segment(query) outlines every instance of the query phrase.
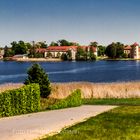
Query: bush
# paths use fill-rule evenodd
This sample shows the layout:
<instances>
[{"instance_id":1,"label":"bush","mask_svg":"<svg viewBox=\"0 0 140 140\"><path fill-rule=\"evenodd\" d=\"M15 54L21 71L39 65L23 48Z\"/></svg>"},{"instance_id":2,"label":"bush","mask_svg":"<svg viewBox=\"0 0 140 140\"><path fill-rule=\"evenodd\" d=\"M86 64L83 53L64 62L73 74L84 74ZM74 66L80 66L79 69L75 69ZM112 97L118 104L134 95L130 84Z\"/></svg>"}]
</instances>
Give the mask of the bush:
<instances>
[{"instance_id":1,"label":"bush","mask_svg":"<svg viewBox=\"0 0 140 140\"><path fill-rule=\"evenodd\" d=\"M48 76L45 72L40 66L39 64L35 64L28 70L27 75L28 73L28 77L25 81L26 86L27 85L33 83L38 83L40 87L40 89L41 97L45 98L48 97L48 96L51 92L51 88L49 78L48 80Z\"/></svg>"},{"instance_id":2,"label":"bush","mask_svg":"<svg viewBox=\"0 0 140 140\"><path fill-rule=\"evenodd\" d=\"M54 110L55 109L59 109L71 107L76 107L82 105L81 91L79 90L74 91L70 96L69 96L65 99L63 99L50 106L49 109Z\"/></svg>"},{"instance_id":3,"label":"bush","mask_svg":"<svg viewBox=\"0 0 140 140\"><path fill-rule=\"evenodd\" d=\"M66 61L68 60L67 54L63 53L61 56L61 60Z\"/></svg>"},{"instance_id":4,"label":"bush","mask_svg":"<svg viewBox=\"0 0 140 140\"><path fill-rule=\"evenodd\" d=\"M24 86L21 88L4 92L0 94L0 116L2 117L7 116L11 116L16 115L29 113L34 112L36 112L40 110L40 89L38 84L33 84L25 86Z\"/></svg>"}]
</instances>

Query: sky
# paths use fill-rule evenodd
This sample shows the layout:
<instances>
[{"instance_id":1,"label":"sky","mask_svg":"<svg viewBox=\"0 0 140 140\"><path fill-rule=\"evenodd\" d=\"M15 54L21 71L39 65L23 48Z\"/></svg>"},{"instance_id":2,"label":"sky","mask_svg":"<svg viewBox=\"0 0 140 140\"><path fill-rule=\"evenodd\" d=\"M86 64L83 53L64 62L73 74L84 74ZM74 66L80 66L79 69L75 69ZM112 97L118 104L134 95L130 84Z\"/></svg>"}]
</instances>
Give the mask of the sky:
<instances>
[{"instance_id":1,"label":"sky","mask_svg":"<svg viewBox=\"0 0 140 140\"><path fill-rule=\"evenodd\" d=\"M0 46L8 45L13 41L17 41L21 40L29 42L34 40L35 41L47 41L48 44L52 41L56 41L60 39L64 39L75 42L78 42L82 45L88 45L92 41L96 41L103 45L106 45L110 43L119 41L126 44L131 44L135 42L140 43L140 0L0 0Z\"/></svg>"}]
</instances>

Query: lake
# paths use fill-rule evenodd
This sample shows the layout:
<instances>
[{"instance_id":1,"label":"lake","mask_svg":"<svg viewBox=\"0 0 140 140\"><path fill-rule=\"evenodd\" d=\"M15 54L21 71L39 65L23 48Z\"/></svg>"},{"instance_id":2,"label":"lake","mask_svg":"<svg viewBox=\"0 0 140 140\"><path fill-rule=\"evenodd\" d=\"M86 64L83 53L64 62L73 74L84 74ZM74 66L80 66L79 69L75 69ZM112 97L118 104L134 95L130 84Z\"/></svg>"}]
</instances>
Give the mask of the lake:
<instances>
[{"instance_id":1,"label":"lake","mask_svg":"<svg viewBox=\"0 0 140 140\"><path fill-rule=\"evenodd\" d=\"M113 82L132 81L136 81L140 80L140 61L97 61L93 62L41 62L39 63L45 70L48 74L49 78L51 82L74 82L83 81L100 83L101 82ZM11 61L3 62L5 61L0 61L0 84L7 83L15 83L24 82L24 80L27 76L26 72L29 67L34 63L32 62L17 62Z\"/></svg>"}]
</instances>

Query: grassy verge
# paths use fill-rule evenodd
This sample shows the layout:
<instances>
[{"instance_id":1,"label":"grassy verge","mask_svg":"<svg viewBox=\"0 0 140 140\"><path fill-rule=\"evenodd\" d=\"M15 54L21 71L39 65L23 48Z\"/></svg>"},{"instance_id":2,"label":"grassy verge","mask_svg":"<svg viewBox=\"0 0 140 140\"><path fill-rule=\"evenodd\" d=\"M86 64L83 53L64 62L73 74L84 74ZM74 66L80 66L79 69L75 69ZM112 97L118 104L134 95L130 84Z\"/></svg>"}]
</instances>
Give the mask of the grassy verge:
<instances>
[{"instance_id":1,"label":"grassy verge","mask_svg":"<svg viewBox=\"0 0 140 140\"><path fill-rule=\"evenodd\" d=\"M80 123L76 125L65 130L61 131L61 133L54 136L43 139L41 140L136 140L140 139L140 106L121 106L121 107L114 109L108 112L102 114L95 117L91 118L85 122Z\"/></svg>"},{"instance_id":2,"label":"grassy verge","mask_svg":"<svg viewBox=\"0 0 140 140\"><path fill-rule=\"evenodd\" d=\"M134 98L122 99L118 99L112 98L110 99L83 99L83 104L90 105L132 105L133 106L140 105L140 98Z\"/></svg>"},{"instance_id":3,"label":"grassy verge","mask_svg":"<svg viewBox=\"0 0 140 140\"><path fill-rule=\"evenodd\" d=\"M59 100L57 99L50 99L52 98L46 99L41 99L41 108L42 112L44 110L53 110L67 108L72 107L76 107L82 105L81 91L80 90L76 90L72 92L72 94L67 97L67 98Z\"/></svg>"}]
</instances>

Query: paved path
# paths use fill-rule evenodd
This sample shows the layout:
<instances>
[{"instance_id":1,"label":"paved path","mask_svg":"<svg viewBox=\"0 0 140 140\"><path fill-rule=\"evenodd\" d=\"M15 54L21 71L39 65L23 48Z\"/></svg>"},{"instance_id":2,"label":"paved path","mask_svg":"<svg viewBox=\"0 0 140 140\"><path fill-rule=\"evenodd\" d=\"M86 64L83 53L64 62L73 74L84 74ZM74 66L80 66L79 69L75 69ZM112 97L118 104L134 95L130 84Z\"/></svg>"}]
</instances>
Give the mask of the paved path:
<instances>
[{"instance_id":1,"label":"paved path","mask_svg":"<svg viewBox=\"0 0 140 140\"><path fill-rule=\"evenodd\" d=\"M84 119L94 116L95 116L101 113L109 110L113 108L115 108L115 106L98 106L84 105L84 106L73 108L59 110L44 112L37 113L25 115L18 116L14 117L4 118L0 119L0 140L31 140L36 138L41 137L44 135L56 132L58 132L63 128L74 124L79 122L84 121Z\"/></svg>"}]
</instances>

